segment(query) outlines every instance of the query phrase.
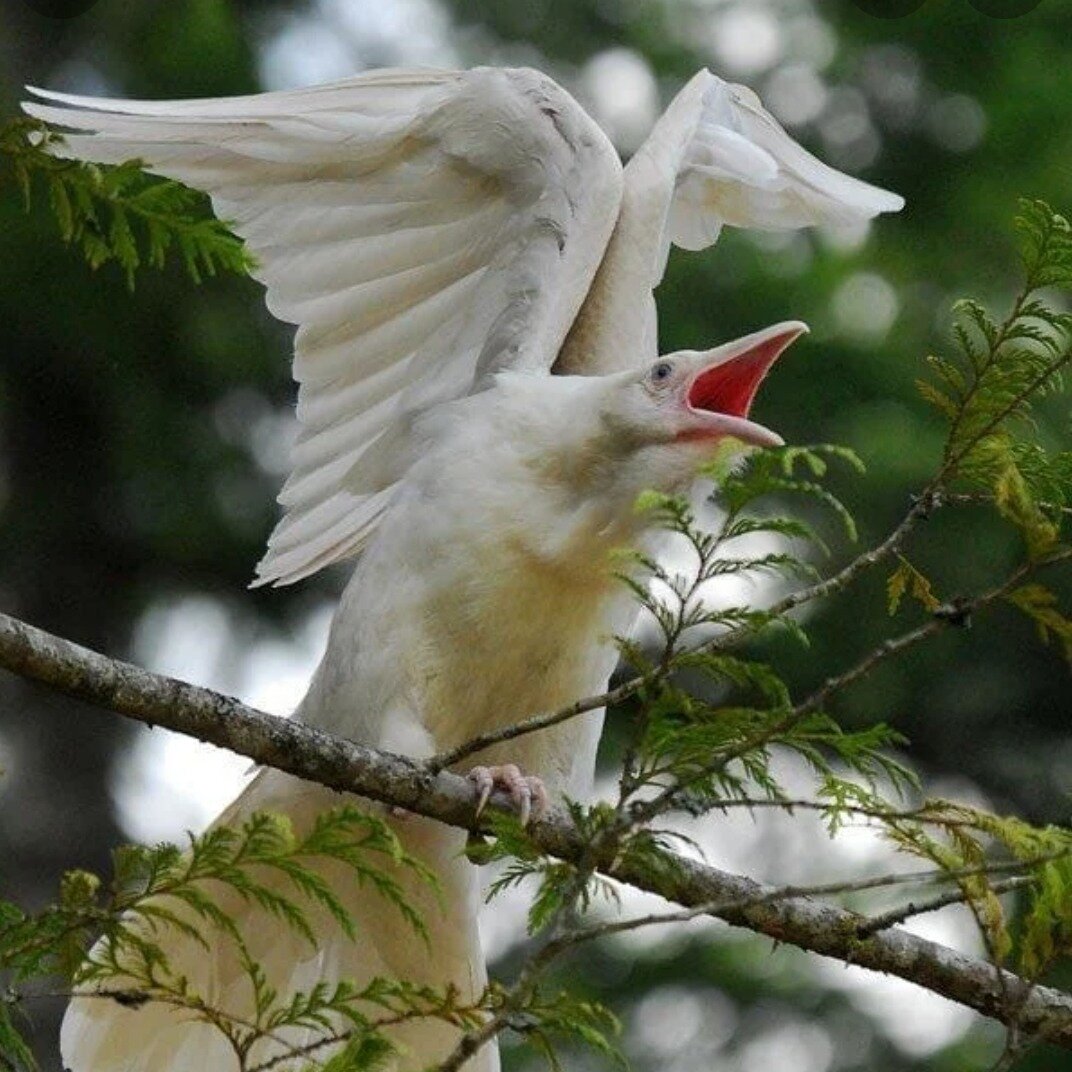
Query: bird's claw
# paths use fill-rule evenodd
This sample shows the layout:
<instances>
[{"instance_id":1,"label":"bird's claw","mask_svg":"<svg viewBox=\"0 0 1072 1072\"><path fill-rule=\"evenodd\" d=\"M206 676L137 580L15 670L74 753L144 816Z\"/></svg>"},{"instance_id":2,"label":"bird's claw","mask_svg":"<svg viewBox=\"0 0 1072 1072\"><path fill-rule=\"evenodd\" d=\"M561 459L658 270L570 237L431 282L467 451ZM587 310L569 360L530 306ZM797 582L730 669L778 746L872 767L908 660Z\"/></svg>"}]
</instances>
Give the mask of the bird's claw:
<instances>
[{"instance_id":1,"label":"bird's claw","mask_svg":"<svg viewBox=\"0 0 1072 1072\"><path fill-rule=\"evenodd\" d=\"M539 819L549 810L549 798L543 782L539 777L523 775L514 763L496 766L476 766L468 773L468 779L473 782L477 792L477 817L482 813L493 791L498 788L509 794L518 812L522 826L526 826L532 818Z\"/></svg>"}]
</instances>

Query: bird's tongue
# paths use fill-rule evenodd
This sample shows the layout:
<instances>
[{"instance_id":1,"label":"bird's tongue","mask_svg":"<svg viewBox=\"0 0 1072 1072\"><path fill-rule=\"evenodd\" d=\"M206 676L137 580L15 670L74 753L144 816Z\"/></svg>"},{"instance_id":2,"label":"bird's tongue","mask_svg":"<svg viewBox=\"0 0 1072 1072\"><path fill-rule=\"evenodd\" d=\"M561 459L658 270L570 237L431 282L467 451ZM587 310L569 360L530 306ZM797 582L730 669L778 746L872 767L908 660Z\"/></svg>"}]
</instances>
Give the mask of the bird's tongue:
<instances>
[{"instance_id":1,"label":"bird's tongue","mask_svg":"<svg viewBox=\"0 0 1072 1072\"><path fill-rule=\"evenodd\" d=\"M747 417L760 383L791 340L785 335L774 335L761 341L739 354L700 372L689 387L687 399L691 408L738 417Z\"/></svg>"}]
</instances>

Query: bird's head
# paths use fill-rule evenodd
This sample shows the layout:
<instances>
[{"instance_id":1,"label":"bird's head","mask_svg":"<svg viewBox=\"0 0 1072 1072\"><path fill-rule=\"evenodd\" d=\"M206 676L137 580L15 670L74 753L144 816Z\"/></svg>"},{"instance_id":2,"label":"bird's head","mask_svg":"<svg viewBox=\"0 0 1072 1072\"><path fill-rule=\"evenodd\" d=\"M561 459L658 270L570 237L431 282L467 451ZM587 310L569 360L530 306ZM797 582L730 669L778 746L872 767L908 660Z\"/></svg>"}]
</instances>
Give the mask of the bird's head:
<instances>
[{"instance_id":1,"label":"bird's head","mask_svg":"<svg viewBox=\"0 0 1072 1072\"><path fill-rule=\"evenodd\" d=\"M700 466L739 445L773 446L782 444L781 436L748 418L760 382L783 351L808 328L799 321L787 321L707 351L681 351L664 356L642 370L609 376L602 415L606 434L616 443L618 457L627 464L626 483L671 492L692 479Z\"/></svg>"}]
</instances>

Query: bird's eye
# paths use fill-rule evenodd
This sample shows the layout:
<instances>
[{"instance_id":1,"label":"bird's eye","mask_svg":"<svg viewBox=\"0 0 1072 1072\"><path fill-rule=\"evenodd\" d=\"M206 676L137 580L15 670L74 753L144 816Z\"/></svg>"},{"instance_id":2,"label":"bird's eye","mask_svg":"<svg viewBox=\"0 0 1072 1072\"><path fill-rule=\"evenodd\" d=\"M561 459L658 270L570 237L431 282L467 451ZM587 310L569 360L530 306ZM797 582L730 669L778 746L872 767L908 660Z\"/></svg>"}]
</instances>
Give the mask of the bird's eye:
<instances>
[{"instance_id":1,"label":"bird's eye","mask_svg":"<svg viewBox=\"0 0 1072 1072\"><path fill-rule=\"evenodd\" d=\"M673 365L667 361L660 361L653 366L651 370L650 377L653 382L658 383L664 382L669 379L673 371Z\"/></svg>"}]
</instances>

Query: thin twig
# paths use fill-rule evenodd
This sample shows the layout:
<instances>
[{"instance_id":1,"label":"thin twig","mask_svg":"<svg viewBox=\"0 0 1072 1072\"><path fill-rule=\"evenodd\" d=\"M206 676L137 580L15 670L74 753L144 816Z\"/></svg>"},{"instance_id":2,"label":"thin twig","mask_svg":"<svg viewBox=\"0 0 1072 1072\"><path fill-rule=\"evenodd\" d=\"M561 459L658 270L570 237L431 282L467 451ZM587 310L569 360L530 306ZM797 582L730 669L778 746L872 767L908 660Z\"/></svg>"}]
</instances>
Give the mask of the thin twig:
<instances>
[{"instance_id":1,"label":"thin twig","mask_svg":"<svg viewBox=\"0 0 1072 1072\"><path fill-rule=\"evenodd\" d=\"M639 692L650 680L649 675L635 677L608 691L578 700L556 711L533 716L493 731L475 736L455 748L440 753L425 762L426 767L433 773L452 768L462 760L492 746L554 726L589 712L622 702Z\"/></svg>"},{"instance_id":2,"label":"thin twig","mask_svg":"<svg viewBox=\"0 0 1072 1072\"><path fill-rule=\"evenodd\" d=\"M688 922L704 915L718 917L724 914L795 898L812 898L871 891L883 888L927 882L941 882L1000 873L1012 869L1020 871L1041 861L1017 861L948 871L931 870L876 876L858 880L806 885L787 885L765 890L762 894L733 901L707 902L686 909L604 922L573 932L566 944L570 946L586 941L656 925ZM881 917L863 919L856 930L861 937L880 931L911 916L965 901L968 895L958 889L944 892L930 901L895 909ZM1037 883L1033 876L1016 875L992 884L994 892L1001 893ZM1046 860L1068 857L1068 853L1048 855Z\"/></svg>"},{"instance_id":3,"label":"thin twig","mask_svg":"<svg viewBox=\"0 0 1072 1072\"><path fill-rule=\"evenodd\" d=\"M995 505L995 498L992 493L976 492L958 492L945 495L945 501L954 505L982 505L991 506ZM1072 516L1072 507L1046 500L1039 500L1036 505L1045 513L1055 513L1067 516Z\"/></svg>"},{"instance_id":4,"label":"thin twig","mask_svg":"<svg viewBox=\"0 0 1072 1072\"><path fill-rule=\"evenodd\" d=\"M882 542L854 559L830 577L788 594L764 610L773 618L781 617L807 603L839 592L850 584L862 573L896 553L919 522L930 515L943 502L935 483L931 482L926 489L914 498L909 511ZM710 639L699 650L713 650L728 647L748 633L748 628L744 627Z\"/></svg>"},{"instance_id":5,"label":"thin twig","mask_svg":"<svg viewBox=\"0 0 1072 1072\"><path fill-rule=\"evenodd\" d=\"M865 937L904 922L908 919L952 905L962 903L968 899L968 894L961 888L945 892L925 901L911 902L870 918L858 927L858 935ZM1037 884L1037 877L1019 875L991 884L989 888L992 893L1000 895Z\"/></svg>"}]
</instances>

